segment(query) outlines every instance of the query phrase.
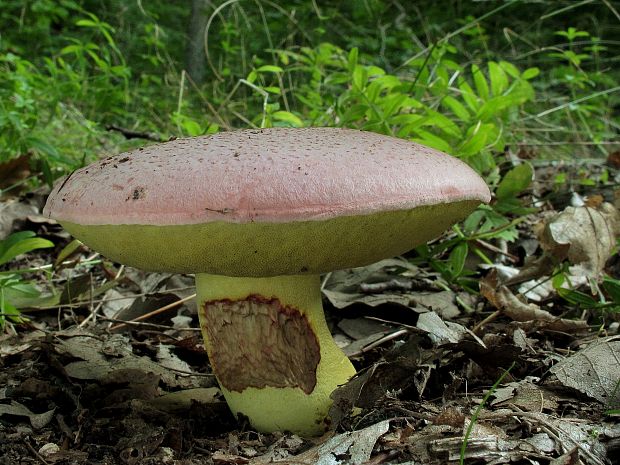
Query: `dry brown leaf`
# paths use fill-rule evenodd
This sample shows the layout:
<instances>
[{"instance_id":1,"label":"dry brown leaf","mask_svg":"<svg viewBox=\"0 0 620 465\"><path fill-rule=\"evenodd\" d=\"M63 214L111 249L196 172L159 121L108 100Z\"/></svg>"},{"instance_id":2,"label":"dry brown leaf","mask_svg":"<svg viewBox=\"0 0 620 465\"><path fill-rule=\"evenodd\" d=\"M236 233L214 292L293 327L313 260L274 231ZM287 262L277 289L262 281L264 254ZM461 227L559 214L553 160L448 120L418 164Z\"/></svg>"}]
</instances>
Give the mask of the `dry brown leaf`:
<instances>
[{"instance_id":1,"label":"dry brown leaf","mask_svg":"<svg viewBox=\"0 0 620 465\"><path fill-rule=\"evenodd\" d=\"M50 410L40 414L34 413L22 404L16 401L11 401L11 404L0 404L0 417L4 415L9 415L28 418L31 424L34 429L40 429L49 424L53 417L56 407Z\"/></svg>"},{"instance_id":2,"label":"dry brown leaf","mask_svg":"<svg viewBox=\"0 0 620 465\"><path fill-rule=\"evenodd\" d=\"M4 162L0 163L0 191L8 188L31 176L30 165L30 156L28 155L17 157Z\"/></svg>"},{"instance_id":3,"label":"dry brown leaf","mask_svg":"<svg viewBox=\"0 0 620 465\"><path fill-rule=\"evenodd\" d=\"M307 451L292 458L286 459L286 463L321 465L360 465L367 462L370 458L374 447L378 439L383 435L388 432L390 424L390 420L385 420L360 430L341 434L335 436L323 443L312 448Z\"/></svg>"},{"instance_id":4,"label":"dry brown leaf","mask_svg":"<svg viewBox=\"0 0 620 465\"><path fill-rule=\"evenodd\" d=\"M28 203L22 202L15 200L9 200L4 202L0 202L0 240L5 239L13 230L13 223L18 220L25 220L29 215L38 215L38 208L35 206Z\"/></svg>"},{"instance_id":5,"label":"dry brown leaf","mask_svg":"<svg viewBox=\"0 0 620 465\"><path fill-rule=\"evenodd\" d=\"M620 336L615 336L598 340L573 355L561 361L550 369L562 384L573 388L609 406L617 406L620 402L620 393L618 389L620 385Z\"/></svg>"},{"instance_id":6,"label":"dry brown leaf","mask_svg":"<svg viewBox=\"0 0 620 465\"><path fill-rule=\"evenodd\" d=\"M493 269L487 276L480 281L480 290L483 296L495 307L508 317L519 322L532 322L551 330L560 331L569 331L584 330L588 328L587 322L580 320L572 320L556 317L547 311L542 309L537 305L523 302L514 295L506 285L499 285L496 272Z\"/></svg>"},{"instance_id":7,"label":"dry brown leaf","mask_svg":"<svg viewBox=\"0 0 620 465\"><path fill-rule=\"evenodd\" d=\"M548 221L540 238L540 243L546 253L550 254L559 261L566 259L573 265L581 265L583 270L592 278L597 278L611 254L616 244L616 238L620 233L620 213L611 203L602 203L595 207L584 206L580 207L569 207Z\"/></svg>"}]
</instances>

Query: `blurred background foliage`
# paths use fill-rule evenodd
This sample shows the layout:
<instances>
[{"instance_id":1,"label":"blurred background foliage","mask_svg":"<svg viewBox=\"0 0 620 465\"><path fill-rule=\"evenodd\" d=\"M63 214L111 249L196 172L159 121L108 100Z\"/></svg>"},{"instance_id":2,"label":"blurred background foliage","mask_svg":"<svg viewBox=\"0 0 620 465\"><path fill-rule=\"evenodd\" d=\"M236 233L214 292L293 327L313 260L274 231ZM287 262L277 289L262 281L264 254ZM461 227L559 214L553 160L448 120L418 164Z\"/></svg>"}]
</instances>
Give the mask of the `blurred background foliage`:
<instances>
[{"instance_id":1,"label":"blurred background foliage","mask_svg":"<svg viewBox=\"0 0 620 465\"><path fill-rule=\"evenodd\" d=\"M171 136L191 136L240 127L329 125L355 127L419 141L464 158L496 185L501 179L498 154L535 147L536 157L593 157L606 155L618 134L620 21L617 5L607 0L563 1L518 0L510 1L414 1L363 0L339 1L195 0L188 2L93 0L3 0L0 12L0 161L29 154L46 182L105 153L117 151L145 141L125 138L110 126L157 135L165 140Z\"/></svg>"}]
</instances>

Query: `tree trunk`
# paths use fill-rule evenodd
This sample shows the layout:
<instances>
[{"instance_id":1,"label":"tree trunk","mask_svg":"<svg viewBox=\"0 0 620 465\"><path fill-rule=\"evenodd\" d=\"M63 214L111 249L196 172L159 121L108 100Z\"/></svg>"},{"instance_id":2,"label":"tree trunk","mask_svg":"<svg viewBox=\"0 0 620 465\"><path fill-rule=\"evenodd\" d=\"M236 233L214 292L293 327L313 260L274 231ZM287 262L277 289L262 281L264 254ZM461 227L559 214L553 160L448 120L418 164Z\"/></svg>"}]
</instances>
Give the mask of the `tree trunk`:
<instances>
[{"instance_id":1,"label":"tree trunk","mask_svg":"<svg viewBox=\"0 0 620 465\"><path fill-rule=\"evenodd\" d=\"M210 0L192 0L191 5L191 14L188 31L188 43L186 53L186 70L190 77L195 83L199 84L203 82L206 74L206 58L204 46L204 35L208 17L207 11L210 4Z\"/></svg>"}]
</instances>

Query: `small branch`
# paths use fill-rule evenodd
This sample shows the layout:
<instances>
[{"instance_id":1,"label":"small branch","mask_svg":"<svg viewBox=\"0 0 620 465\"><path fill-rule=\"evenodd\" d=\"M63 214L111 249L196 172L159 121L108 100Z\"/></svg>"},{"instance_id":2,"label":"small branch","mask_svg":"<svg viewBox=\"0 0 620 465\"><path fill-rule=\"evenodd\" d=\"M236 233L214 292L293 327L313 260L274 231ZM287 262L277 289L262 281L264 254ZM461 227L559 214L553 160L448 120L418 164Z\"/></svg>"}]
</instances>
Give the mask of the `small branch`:
<instances>
[{"instance_id":1,"label":"small branch","mask_svg":"<svg viewBox=\"0 0 620 465\"><path fill-rule=\"evenodd\" d=\"M108 328L112 331L119 329L125 326L151 317L164 312L172 308L174 308L196 297L196 293L189 296L179 300L155 310L142 315L132 320L121 323Z\"/></svg>"},{"instance_id":2,"label":"small branch","mask_svg":"<svg viewBox=\"0 0 620 465\"><path fill-rule=\"evenodd\" d=\"M163 138L155 133L136 131L111 124L105 126L105 130L119 132L127 139L142 139L149 140L157 142L166 142L168 139Z\"/></svg>"}]
</instances>

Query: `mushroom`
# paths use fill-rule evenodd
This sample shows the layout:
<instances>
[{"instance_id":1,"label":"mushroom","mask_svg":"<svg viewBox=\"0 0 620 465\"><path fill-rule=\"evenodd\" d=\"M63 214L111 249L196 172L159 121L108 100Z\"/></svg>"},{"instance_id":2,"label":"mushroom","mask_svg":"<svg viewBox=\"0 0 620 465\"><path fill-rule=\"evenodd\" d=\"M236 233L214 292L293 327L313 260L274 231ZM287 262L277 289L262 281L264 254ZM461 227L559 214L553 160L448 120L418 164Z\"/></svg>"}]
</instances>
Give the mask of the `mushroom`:
<instances>
[{"instance_id":1,"label":"mushroom","mask_svg":"<svg viewBox=\"0 0 620 465\"><path fill-rule=\"evenodd\" d=\"M305 435L321 434L329 425L330 393L356 373L351 363L334 343L323 315L319 274L334 270L360 266L403 253L434 237L491 197L483 180L462 161L419 144L374 133L335 128L271 129L226 132L204 137L174 140L110 157L74 172L56 185L49 197L43 214L60 222L69 233L112 260L147 270L196 274L199 318L210 363L232 412L246 416L254 428L263 431L287 430Z\"/></svg>"}]
</instances>

